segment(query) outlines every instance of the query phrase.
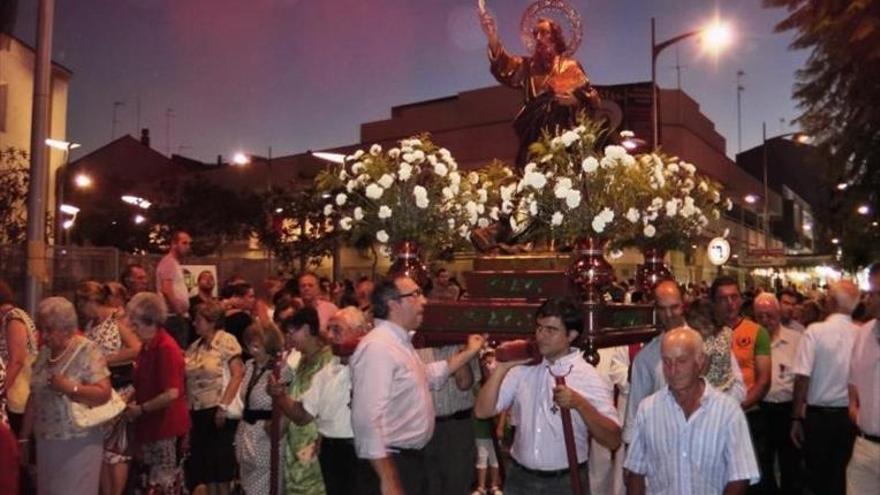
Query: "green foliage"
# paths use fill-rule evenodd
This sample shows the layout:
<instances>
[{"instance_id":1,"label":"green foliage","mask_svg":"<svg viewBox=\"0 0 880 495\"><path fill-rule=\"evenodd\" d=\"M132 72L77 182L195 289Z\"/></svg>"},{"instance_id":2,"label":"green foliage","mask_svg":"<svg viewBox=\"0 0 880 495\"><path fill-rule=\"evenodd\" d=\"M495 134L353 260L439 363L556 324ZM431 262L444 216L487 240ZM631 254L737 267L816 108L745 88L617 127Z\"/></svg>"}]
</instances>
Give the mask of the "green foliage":
<instances>
[{"instance_id":1,"label":"green foliage","mask_svg":"<svg viewBox=\"0 0 880 495\"><path fill-rule=\"evenodd\" d=\"M790 48L812 50L804 67L798 71L794 94L802 113L796 120L830 158L829 178L832 186L840 181L850 184L840 208L829 212L829 223L835 234L843 236L843 254L848 258L851 253L866 253L866 249L874 254L861 254L848 261L848 265L858 265L858 259L877 259L880 254L880 243L867 243L858 236L850 236L840 228L846 224L850 231L863 220L854 212L859 203L869 203L876 213L880 207L877 196L880 189L880 104L880 26L880 2L873 0L764 0L767 7L785 7L789 12L788 17L776 26L777 31L794 31L794 40ZM877 237L869 221L860 232Z\"/></svg>"},{"instance_id":2,"label":"green foliage","mask_svg":"<svg viewBox=\"0 0 880 495\"><path fill-rule=\"evenodd\" d=\"M0 151L0 244L12 244L24 242L26 238L27 220L27 201L29 177L28 155L26 151L10 147Z\"/></svg>"}]
</instances>

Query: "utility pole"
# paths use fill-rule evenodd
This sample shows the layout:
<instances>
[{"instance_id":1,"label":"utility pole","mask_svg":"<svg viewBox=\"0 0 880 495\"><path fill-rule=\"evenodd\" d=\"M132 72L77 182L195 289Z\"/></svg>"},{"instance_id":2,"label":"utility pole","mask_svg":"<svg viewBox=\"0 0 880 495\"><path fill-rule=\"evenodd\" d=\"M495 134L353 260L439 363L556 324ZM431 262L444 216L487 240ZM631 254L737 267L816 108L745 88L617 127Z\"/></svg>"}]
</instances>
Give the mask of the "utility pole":
<instances>
[{"instance_id":1,"label":"utility pole","mask_svg":"<svg viewBox=\"0 0 880 495\"><path fill-rule=\"evenodd\" d=\"M175 117L174 110L171 108L167 108L165 113L166 125L166 155L171 156L171 122Z\"/></svg>"},{"instance_id":2,"label":"utility pole","mask_svg":"<svg viewBox=\"0 0 880 495\"><path fill-rule=\"evenodd\" d=\"M741 95L745 88L742 83L742 78L746 73L741 69L736 72L737 84L737 115L738 147L738 152L742 152L742 129L741 106Z\"/></svg>"},{"instance_id":3,"label":"utility pole","mask_svg":"<svg viewBox=\"0 0 880 495\"><path fill-rule=\"evenodd\" d=\"M111 135L111 141L115 139L117 126L119 124L117 111L120 107L124 106L124 101L114 101L113 104L112 120Z\"/></svg>"},{"instance_id":4,"label":"utility pole","mask_svg":"<svg viewBox=\"0 0 880 495\"><path fill-rule=\"evenodd\" d=\"M142 128L141 127L141 98L139 93L136 98L136 127L135 131L133 135L136 136L140 136Z\"/></svg>"},{"instance_id":5,"label":"utility pole","mask_svg":"<svg viewBox=\"0 0 880 495\"><path fill-rule=\"evenodd\" d=\"M682 67L680 63L680 47L676 45L676 53L675 51L676 58L676 62L675 66L676 72L677 88L679 91L682 89L681 76Z\"/></svg>"},{"instance_id":6,"label":"utility pole","mask_svg":"<svg viewBox=\"0 0 880 495\"><path fill-rule=\"evenodd\" d=\"M37 36L35 58L30 149L30 179L28 187L27 216L27 274L25 282L26 309L30 315L36 314L37 305L43 294L43 284L48 281L46 238L46 202L48 190L48 155L45 141L48 136L51 80L51 57L55 0L40 0L38 8Z\"/></svg>"}]
</instances>

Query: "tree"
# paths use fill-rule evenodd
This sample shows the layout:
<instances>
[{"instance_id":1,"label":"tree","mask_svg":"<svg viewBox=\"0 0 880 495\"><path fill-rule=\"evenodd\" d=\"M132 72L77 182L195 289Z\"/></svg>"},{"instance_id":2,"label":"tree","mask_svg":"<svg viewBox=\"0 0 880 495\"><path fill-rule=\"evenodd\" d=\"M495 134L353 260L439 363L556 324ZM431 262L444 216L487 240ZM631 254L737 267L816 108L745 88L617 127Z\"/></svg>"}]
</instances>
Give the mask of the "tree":
<instances>
[{"instance_id":1,"label":"tree","mask_svg":"<svg viewBox=\"0 0 880 495\"><path fill-rule=\"evenodd\" d=\"M864 253L864 246L847 245L847 240L859 238L854 228L864 222L869 236L878 237L872 224L876 217L880 187L880 106L876 105L880 98L880 3L876 0L764 0L767 7L786 7L790 15L776 26L777 31L795 31L791 49L812 49L805 66L798 71L794 94L802 113L796 120L806 133L814 137L816 144L831 157L828 175L832 186L843 182L849 185L844 195L828 213L832 227L846 225L850 232L835 232L842 237L844 257L850 249L860 252L858 259L877 257L879 244L873 243L873 255ZM874 220L855 213L860 204L870 205ZM850 264L858 264L857 260L849 258Z\"/></svg>"},{"instance_id":2,"label":"tree","mask_svg":"<svg viewBox=\"0 0 880 495\"><path fill-rule=\"evenodd\" d=\"M0 244L14 244L24 242L26 237L27 219L27 200L29 176L28 155L26 151L10 147L0 151Z\"/></svg>"},{"instance_id":3,"label":"tree","mask_svg":"<svg viewBox=\"0 0 880 495\"><path fill-rule=\"evenodd\" d=\"M322 211L325 201L313 187L301 190L274 189L263 197L261 201L263 208L262 216L263 222L258 225L256 231L261 243L289 268L296 260L302 269L307 264L318 265L324 257L332 255L338 244L338 233L333 226L333 219L324 216Z\"/></svg>"}]
</instances>

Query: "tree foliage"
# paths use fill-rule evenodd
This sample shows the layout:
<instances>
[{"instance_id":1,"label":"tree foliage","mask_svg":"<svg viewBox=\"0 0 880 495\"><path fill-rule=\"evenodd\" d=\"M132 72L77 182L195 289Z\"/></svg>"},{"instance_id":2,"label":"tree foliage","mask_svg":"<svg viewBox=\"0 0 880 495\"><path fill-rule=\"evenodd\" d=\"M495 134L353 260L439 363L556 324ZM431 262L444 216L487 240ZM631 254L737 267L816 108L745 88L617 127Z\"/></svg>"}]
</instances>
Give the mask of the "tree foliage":
<instances>
[{"instance_id":1,"label":"tree foliage","mask_svg":"<svg viewBox=\"0 0 880 495\"><path fill-rule=\"evenodd\" d=\"M829 212L834 225L849 225L851 230L863 220L869 235L873 220L858 217L855 211L859 204L870 204L873 212L878 212L878 192L880 188L880 104L880 19L880 0L764 0L767 7L785 7L790 14L776 26L776 31L793 31L795 36L790 48L812 50L804 67L798 71L794 94L802 113L796 120L801 126L831 158L828 175L833 184L844 182L849 184L842 201L836 201L838 207ZM838 232L846 240L851 237L845 232ZM850 246L844 244L844 256Z\"/></svg>"},{"instance_id":2,"label":"tree foliage","mask_svg":"<svg viewBox=\"0 0 880 495\"><path fill-rule=\"evenodd\" d=\"M28 155L26 151L10 147L0 151L0 244L12 244L24 242L26 237L27 221L27 201L29 177Z\"/></svg>"}]
</instances>

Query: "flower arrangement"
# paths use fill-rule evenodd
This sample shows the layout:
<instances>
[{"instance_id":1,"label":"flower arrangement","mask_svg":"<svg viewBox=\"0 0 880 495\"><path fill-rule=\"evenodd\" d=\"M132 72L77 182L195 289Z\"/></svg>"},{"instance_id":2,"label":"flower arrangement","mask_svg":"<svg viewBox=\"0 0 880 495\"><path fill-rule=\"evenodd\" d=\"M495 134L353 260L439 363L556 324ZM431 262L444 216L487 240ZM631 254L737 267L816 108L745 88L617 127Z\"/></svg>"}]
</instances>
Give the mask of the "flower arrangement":
<instances>
[{"instance_id":1,"label":"flower arrangement","mask_svg":"<svg viewBox=\"0 0 880 495\"><path fill-rule=\"evenodd\" d=\"M698 174L695 166L678 158L660 153L650 153L638 156L637 165L648 187L638 205L628 209L624 215L627 221L636 227L628 236L620 240L620 245L637 247L643 250L650 248L664 250L686 250L696 241L710 221L720 219L721 208L732 209L730 198L722 199L721 188L718 183Z\"/></svg>"},{"instance_id":2,"label":"flower arrangement","mask_svg":"<svg viewBox=\"0 0 880 495\"><path fill-rule=\"evenodd\" d=\"M619 239L631 237L635 225L623 218L630 209L638 207L638 202L647 192L647 186L637 160L623 146L609 145L600 152L597 148L604 132L599 124L583 118L577 127L553 135L545 134L541 140L530 147L531 157L535 160L524 167L523 176L516 188L517 197L516 208L526 212L531 222L529 229L531 237L552 239L559 243L567 243L581 237L600 237L615 245Z\"/></svg>"},{"instance_id":3,"label":"flower arrangement","mask_svg":"<svg viewBox=\"0 0 880 495\"><path fill-rule=\"evenodd\" d=\"M388 246L394 246L407 241L417 243L424 252L435 252L450 248L470 234L460 198L464 189L471 190L471 185L461 177L455 160L447 149L435 146L425 135L399 141L399 146L384 151L379 144L373 144L367 151L359 150L345 158L343 163L324 171L316 179L316 188L328 199L323 208L323 214L334 219L340 230L356 245L377 243Z\"/></svg>"}]
</instances>

